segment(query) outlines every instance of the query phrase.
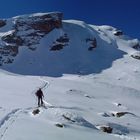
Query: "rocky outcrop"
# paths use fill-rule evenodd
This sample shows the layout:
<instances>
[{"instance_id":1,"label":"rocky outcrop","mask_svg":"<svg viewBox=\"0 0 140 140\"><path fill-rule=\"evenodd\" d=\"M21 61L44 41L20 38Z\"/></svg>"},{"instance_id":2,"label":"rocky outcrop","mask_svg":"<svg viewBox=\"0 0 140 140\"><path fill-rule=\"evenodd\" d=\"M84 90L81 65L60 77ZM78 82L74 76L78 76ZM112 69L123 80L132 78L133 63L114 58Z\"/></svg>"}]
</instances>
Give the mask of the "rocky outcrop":
<instances>
[{"instance_id":1,"label":"rocky outcrop","mask_svg":"<svg viewBox=\"0 0 140 140\"><path fill-rule=\"evenodd\" d=\"M62 15L63 17L62 13L49 13L51 14L47 14L39 15L29 16L26 20L21 18L19 18L16 20L16 24L15 27L17 32L23 32L23 28L24 28L24 32L21 37L24 41L24 44L28 46L34 45L39 43L40 39L50 32L54 29L57 28L61 28L62 26ZM32 49L30 46L29 49L31 48Z\"/></svg>"},{"instance_id":2,"label":"rocky outcrop","mask_svg":"<svg viewBox=\"0 0 140 140\"><path fill-rule=\"evenodd\" d=\"M100 126L100 130L107 133L112 133L113 130L114 129L109 126Z\"/></svg>"},{"instance_id":3,"label":"rocky outcrop","mask_svg":"<svg viewBox=\"0 0 140 140\"><path fill-rule=\"evenodd\" d=\"M29 26L34 29L44 33L48 33L54 29L55 28L61 28L62 26L62 13L57 13L56 15L56 12L54 16L54 14L43 15L42 17L36 17L32 20L36 20L37 21L35 22L28 23L28 27ZM38 20L36 19L40 18L40 20Z\"/></svg>"},{"instance_id":4,"label":"rocky outcrop","mask_svg":"<svg viewBox=\"0 0 140 140\"><path fill-rule=\"evenodd\" d=\"M121 117L127 114L129 114L134 116L136 115L130 112L116 112L111 114L113 117Z\"/></svg>"},{"instance_id":5,"label":"rocky outcrop","mask_svg":"<svg viewBox=\"0 0 140 140\"><path fill-rule=\"evenodd\" d=\"M17 37L16 32L14 32L8 35L3 36L2 39L4 41L9 44L11 44L11 46L18 46L23 45L23 41L20 36L18 36Z\"/></svg>"},{"instance_id":6,"label":"rocky outcrop","mask_svg":"<svg viewBox=\"0 0 140 140\"><path fill-rule=\"evenodd\" d=\"M140 49L140 43L137 43L131 47L135 49L138 50Z\"/></svg>"},{"instance_id":7,"label":"rocky outcrop","mask_svg":"<svg viewBox=\"0 0 140 140\"><path fill-rule=\"evenodd\" d=\"M136 59L140 60L140 52L137 52L133 54L132 53L131 57Z\"/></svg>"},{"instance_id":8,"label":"rocky outcrop","mask_svg":"<svg viewBox=\"0 0 140 140\"><path fill-rule=\"evenodd\" d=\"M67 34L64 34L64 35L57 39L55 40L57 41L53 42L53 44L50 49L52 51L57 51L62 49L66 46L67 46L69 42L69 38L68 38Z\"/></svg>"},{"instance_id":9,"label":"rocky outcrop","mask_svg":"<svg viewBox=\"0 0 140 140\"><path fill-rule=\"evenodd\" d=\"M50 50L53 51L57 51L63 49L64 45L62 44L54 44L51 48Z\"/></svg>"},{"instance_id":10,"label":"rocky outcrop","mask_svg":"<svg viewBox=\"0 0 140 140\"><path fill-rule=\"evenodd\" d=\"M6 25L6 20L1 20L0 18L0 28Z\"/></svg>"},{"instance_id":11,"label":"rocky outcrop","mask_svg":"<svg viewBox=\"0 0 140 140\"><path fill-rule=\"evenodd\" d=\"M123 32L120 30L116 30L114 33L115 36L119 36L123 35Z\"/></svg>"},{"instance_id":12,"label":"rocky outcrop","mask_svg":"<svg viewBox=\"0 0 140 140\"><path fill-rule=\"evenodd\" d=\"M89 47L88 50L91 51L95 48L97 47L97 42L96 38L90 39L92 38L88 38L87 37L86 42L89 43Z\"/></svg>"},{"instance_id":13,"label":"rocky outcrop","mask_svg":"<svg viewBox=\"0 0 140 140\"><path fill-rule=\"evenodd\" d=\"M33 115L36 115L40 113L40 110L38 109L34 109L32 112Z\"/></svg>"},{"instance_id":14,"label":"rocky outcrop","mask_svg":"<svg viewBox=\"0 0 140 140\"><path fill-rule=\"evenodd\" d=\"M60 128L63 128L65 126L63 125L65 124L57 123L54 125Z\"/></svg>"},{"instance_id":15,"label":"rocky outcrop","mask_svg":"<svg viewBox=\"0 0 140 140\"><path fill-rule=\"evenodd\" d=\"M117 117L121 117L127 114L130 114L127 112L115 112L117 113L112 113L112 116Z\"/></svg>"},{"instance_id":16,"label":"rocky outcrop","mask_svg":"<svg viewBox=\"0 0 140 140\"><path fill-rule=\"evenodd\" d=\"M62 13L56 12L58 13L50 13L36 14L24 16L21 16L13 18L12 21L13 24L11 29L3 34L1 37L2 42L0 49L0 65L11 63L14 61L14 57L18 54L19 50L19 47L24 46L28 47L29 49L33 51L36 50L36 47L32 45L34 45L38 44L43 37L56 28L58 28L57 29L62 27L62 17L63 17ZM66 44L69 40L67 37L67 35L64 35L57 40L55 41L59 44L55 44L52 49L53 50L58 49L62 49ZM0 27L2 27L6 25L6 21L4 20L0 20Z\"/></svg>"}]
</instances>

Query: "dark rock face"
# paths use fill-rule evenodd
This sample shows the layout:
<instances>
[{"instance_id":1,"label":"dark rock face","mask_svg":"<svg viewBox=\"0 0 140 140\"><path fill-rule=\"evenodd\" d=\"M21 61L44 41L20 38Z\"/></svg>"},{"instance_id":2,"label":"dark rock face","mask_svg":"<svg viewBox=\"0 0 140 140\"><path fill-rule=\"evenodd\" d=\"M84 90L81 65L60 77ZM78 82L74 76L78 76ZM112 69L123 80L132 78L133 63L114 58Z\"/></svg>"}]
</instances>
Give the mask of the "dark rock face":
<instances>
[{"instance_id":1,"label":"dark rock face","mask_svg":"<svg viewBox=\"0 0 140 140\"><path fill-rule=\"evenodd\" d=\"M0 20L0 28L6 25L6 20Z\"/></svg>"},{"instance_id":2,"label":"dark rock face","mask_svg":"<svg viewBox=\"0 0 140 140\"><path fill-rule=\"evenodd\" d=\"M128 112L117 112L116 115L116 117L121 117L125 115L126 114L128 114Z\"/></svg>"},{"instance_id":3,"label":"dark rock face","mask_svg":"<svg viewBox=\"0 0 140 140\"><path fill-rule=\"evenodd\" d=\"M18 32L22 32L24 28L24 33L21 38L24 40L24 44L28 46L34 45L39 43L40 39L50 32L54 29L57 28L61 28L62 26L62 15L63 17L62 13L49 13L51 14L47 14L40 16L32 16L27 18L26 20L21 18L17 19L16 23L16 27L15 27Z\"/></svg>"},{"instance_id":4,"label":"dark rock face","mask_svg":"<svg viewBox=\"0 0 140 140\"><path fill-rule=\"evenodd\" d=\"M127 114L129 114L134 116L136 115L130 112L117 112L115 113L110 114L114 117L122 117Z\"/></svg>"},{"instance_id":5,"label":"dark rock face","mask_svg":"<svg viewBox=\"0 0 140 140\"><path fill-rule=\"evenodd\" d=\"M101 130L104 132L108 133L112 133L113 128L112 128L108 126L101 126L100 129Z\"/></svg>"},{"instance_id":6,"label":"dark rock face","mask_svg":"<svg viewBox=\"0 0 140 140\"><path fill-rule=\"evenodd\" d=\"M140 54L132 54L131 57L136 59L140 60Z\"/></svg>"},{"instance_id":7,"label":"dark rock face","mask_svg":"<svg viewBox=\"0 0 140 140\"><path fill-rule=\"evenodd\" d=\"M45 17L47 18L45 18L44 16L40 18L42 19L40 20L39 21L30 23L29 26L36 30L40 30L39 31L44 33L48 33L54 29L55 28L61 28L62 26L61 18L60 15L58 19L54 19L50 17L50 18Z\"/></svg>"},{"instance_id":8,"label":"dark rock face","mask_svg":"<svg viewBox=\"0 0 140 140\"><path fill-rule=\"evenodd\" d=\"M68 38L67 34L64 34L64 36L62 36L56 40L57 42L62 43L68 43L69 42L69 38Z\"/></svg>"},{"instance_id":9,"label":"dark rock face","mask_svg":"<svg viewBox=\"0 0 140 140\"><path fill-rule=\"evenodd\" d=\"M95 48L97 47L97 42L96 38L90 39L91 38L87 38L86 40L87 44L89 41L90 47L89 46L88 50L91 51Z\"/></svg>"},{"instance_id":10,"label":"dark rock face","mask_svg":"<svg viewBox=\"0 0 140 140\"><path fill-rule=\"evenodd\" d=\"M5 48L0 48L0 53L5 55L5 56L9 54L12 56L15 56L18 52L18 47L14 46L6 45L8 46L3 47Z\"/></svg>"},{"instance_id":11,"label":"dark rock face","mask_svg":"<svg viewBox=\"0 0 140 140\"><path fill-rule=\"evenodd\" d=\"M34 109L36 110L33 110L32 114L35 115L39 114L40 112L40 110L38 109Z\"/></svg>"},{"instance_id":12,"label":"dark rock face","mask_svg":"<svg viewBox=\"0 0 140 140\"><path fill-rule=\"evenodd\" d=\"M55 13L37 14L33 15L16 17L12 19L13 25L12 24L13 28L0 38L3 42L3 46L0 47L0 65L11 63L14 61L14 57L18 54L19 47L23 46L27 46L30 50L34 51L36 48L32 46L38 44L41 39L50 32L56 28L62 28L62 13L61 13L57 12L59 13ZM59 42L59 44L55 44L52 50L55 50L63 48L63 46L65 46L68 40L65 36L58 39L57 42ZM4 20L0 20L0 27L6 26L6 21Z\"/></svg>"},{"instance_id":13,"label":"dark rock face","mask_svg":"<svg viewBox=\"0 0 140 140\"><path fill-rule=\"evenodd\" d=\"M140 48L140 44L138 43L133 46L131 47L137 50L139 50Z\"/></svg>"},{"instance_id":14,"label":"dark rock face","mask_svg":"<svg viewBox=\"0 0 140 140\"><path fill-rule=\"evenodd\" d=\"M123 32L120 30L118 30L114 32L115 37L116 36L120 36L123 35Z\"/></svg>"},{"instance_id":15,"label":"dark rock face","mask_svg":"<svg viewBox=\"0 0 140 140\"><path fill-rule=\"evenodd\" d=\"M57 51L62 49L66 46L67 46L69 42L69 38L68 38L67 34L64 34L64 35L57 39L53 44L50 49L52 51Z\"/></svg>"},{"instance_id":16,"label":"dark rock face","mask_svg":"<svg viewBox=\"0 0 140 140\"><path fill-rule=\"evenodd\" d=\"M2 40L6 42L6 43L13 44L13 46L19 46L23 44L23 41L20 36L17 36L16 33L11 33L13 34L7 35L2 37Z\"/></svg>"},{"instance_id":17,"label":"dark rock face","mask_svg":"<svg viewBox=\"0 0 140 140\"><path fill-rule=\"evenodd\" d=\"M53 51L57 51L63 49L64 45L62 44L54 44L50 50Z\"/></svg>"},{"instance_id":18,"label":"dark rock face","mask_svg":"<svg viewBox=\"0 0 140 140\"><path fill-rule=\"evenodd\" d=\"M54 125L58 127L60 128L63 128L65 126L62 124L58 123Z\"/></svg>"}]
</instances>

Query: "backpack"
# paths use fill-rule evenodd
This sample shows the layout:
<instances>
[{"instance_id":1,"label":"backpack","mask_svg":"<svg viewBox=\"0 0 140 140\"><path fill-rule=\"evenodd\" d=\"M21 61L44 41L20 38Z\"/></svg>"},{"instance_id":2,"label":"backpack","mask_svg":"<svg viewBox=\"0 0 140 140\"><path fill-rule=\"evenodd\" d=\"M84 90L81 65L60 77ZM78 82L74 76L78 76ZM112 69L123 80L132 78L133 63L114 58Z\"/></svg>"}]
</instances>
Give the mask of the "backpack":
<instances>
[{"instance_id":1,"label":"backpack","mask_svg":"<svg viewBox=\"0 0 140 140\"><path fill-rule=\"evenodd\" d=\"M41 90L40 88L35 94L37 97L38 95L38 97L43 95L42 91Z\"/></svg>"}]
</instances>

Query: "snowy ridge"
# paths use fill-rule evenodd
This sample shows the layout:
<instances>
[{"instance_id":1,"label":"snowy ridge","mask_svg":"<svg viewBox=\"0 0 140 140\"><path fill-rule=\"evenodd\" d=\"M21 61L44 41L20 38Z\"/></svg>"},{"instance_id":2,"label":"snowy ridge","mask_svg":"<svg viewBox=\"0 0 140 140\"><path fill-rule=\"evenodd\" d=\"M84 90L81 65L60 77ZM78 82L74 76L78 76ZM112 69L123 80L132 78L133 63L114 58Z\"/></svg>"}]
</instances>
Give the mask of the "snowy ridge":
<instances>
[{"instance_id":1,"label":"snowy ridge","mask_svg":"<svg viewBox=\"0 0 140 140\"><path fill-rule=\"evenodd\" d=\"M1 51L1 64L3 69L16 73L28 75L45 75L58 77L63 75L63 73L68 74L75 74L79 73L84 74L99 73L104 70L110 67L115 60L122 58L127 54L133 58L140 58L138 53L140 47L138 39L132 39L124 35L123 36L123 32L113 27L105 25L103 26L88 25L82 21L72 20L61 20L61 14L62 13L40 13L31 15L21 16L7 20L6 25L0 28L1 46L3 48ZM48 29L50 25L51 26L50 21L54 24L52 28ZM58 17L54 19L54 15ZM32 69L32 71L29 70Z\"/></svg>"}]
</instances>

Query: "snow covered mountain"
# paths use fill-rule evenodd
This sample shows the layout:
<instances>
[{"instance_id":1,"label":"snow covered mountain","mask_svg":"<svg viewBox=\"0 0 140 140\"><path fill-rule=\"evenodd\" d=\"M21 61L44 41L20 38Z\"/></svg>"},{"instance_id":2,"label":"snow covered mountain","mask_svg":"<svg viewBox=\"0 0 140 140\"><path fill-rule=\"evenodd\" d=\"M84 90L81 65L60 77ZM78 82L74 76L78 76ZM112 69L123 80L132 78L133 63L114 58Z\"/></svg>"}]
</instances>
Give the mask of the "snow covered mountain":
<instances>
[{"instance_id":1,"label":"snow covered mountain","mask_svg":"<svg viewBox=\"0 0 140 140\"><path fill-rule=\"evenodd\" d=\"M68 74L75 74L80 73L84 74L99 73L105 69L109 68L116 59L122 58L126 54L132 55L137 52L138 49L140 49L140 42L136 39L131 39L123 34L123 32L112 27L108 26L97 26L89 25L81 21L72 20L62 21L62 13L42 13L38 14L20 16L5 20L1 20L0 37L0 63L3 69L9 70L20 74L29 74L55 76L60 76L65 73Z\"/></svg>"},{"instance_id":2,"label":"snow covered mountain","mask_svg":"<svg viewBox=\"0 0 140 140\"><path fill-rule=\"evenodd\" d=\"M72 20L63 20L63 14L58 11L53 13L41 13L19 16L8 19L1 19L0 22L0 93L0 139L5 140L13 140L20 139L25 140L29 139L40 140L46 140L47 138L53 140L65 139L82 140L91 140L95 139L104 140L118 140L122 139L135 140L140 140L140 111L139 107L140 91L140 43L138 39L133 39L126 35L120 30L110 26L105 25L101 26L90 25L82 21ZM34 92L41 86L45 96L44 100L46 107L37 108L36 98Z\"/></svg>"}]
</instances>

